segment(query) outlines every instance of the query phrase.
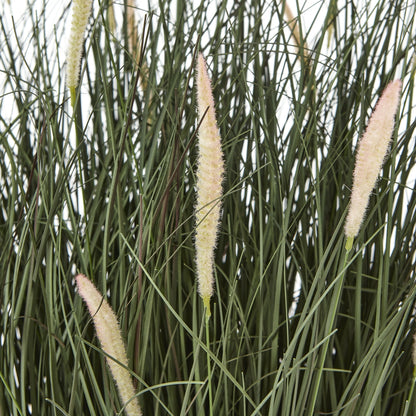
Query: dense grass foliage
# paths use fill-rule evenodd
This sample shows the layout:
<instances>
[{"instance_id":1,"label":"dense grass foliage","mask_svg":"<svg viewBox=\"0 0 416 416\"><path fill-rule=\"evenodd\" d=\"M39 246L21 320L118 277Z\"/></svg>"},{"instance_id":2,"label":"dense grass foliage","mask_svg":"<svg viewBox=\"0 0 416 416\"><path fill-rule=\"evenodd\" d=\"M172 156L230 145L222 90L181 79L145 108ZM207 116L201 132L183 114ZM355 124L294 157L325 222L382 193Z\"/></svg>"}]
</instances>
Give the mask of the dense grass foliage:
<instances>
[{"instance_id":1,"label":"dense grass foliage","mask_svg":"<svg viewBox=\"0 0 416 416\"><path fill-rule=\"evenodd\" d=\"M287 2L298 20L299 39L292 36L293 25L280 1L195 2L163 0L151 5L139 2L135 14L140 35L141 55L128 49L127 6L123 0L114 3L116 26L112 29L108 0L94 1L85 39L80 85L73 110L65 83L65 59L71 8L53 1L28 4L23 16L13 20L6 2L0 6L0 323L0 415L110 415L124 412L87 310L75 289L75 274L84 273L108 299L120 322L143 415L416 415L412 349L414 331L416 223L415 160L415 3L406 0ZM199 50L207 57L225 159L221 224L216 252L215 285L207 343L203 305L196 291L193 237L197 135L195 59ZM350 196L356 144L385 85L400 77L404 83L391 149L372 195L366 219L350 253L346 254L343 227Z\"/></svg>"}]
</instances>

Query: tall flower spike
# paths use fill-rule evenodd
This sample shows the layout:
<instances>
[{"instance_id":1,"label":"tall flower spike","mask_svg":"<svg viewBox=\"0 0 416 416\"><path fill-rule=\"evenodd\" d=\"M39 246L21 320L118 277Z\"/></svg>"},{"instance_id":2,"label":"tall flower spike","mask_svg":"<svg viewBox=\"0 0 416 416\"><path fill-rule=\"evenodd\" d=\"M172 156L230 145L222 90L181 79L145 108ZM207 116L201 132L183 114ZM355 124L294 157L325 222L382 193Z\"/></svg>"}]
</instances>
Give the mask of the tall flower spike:
<instances>
[{"instance_id":1,"label":"tall flower spike","mask_svg":"<svg viewBox=\"0 0 416 416\"><path fill-rule=\"evenodd\" d=\"M353 239L358 233L368 205L371 192L375 185L384 160L388 151L394 127L394 118L398 108L402 83L401 80L396 80L388 84L384 90L369 121L366 131L359 142L353 179L352 191L349 210L345 225L345 233L347 238L346 249L349 250L352 248Z\"/></svg>"},{"instance_id":2,"label":"tall flower spike","mask_svg":"<svg viewBox=\"0 0 416 416\"><path fill-rule=\"evenodd\" d=\"M67 85L70 90L71 100L71 104L74 108L76 95L76 87L78 86L79 80L80 64L82 52L82 46L84 38L84 34L91 11L92 4L92 0L73 0L73 13L67 55Z\"/></svg>"},{"instance_id":3,"label":"tall flower spike","mask_svg":"<svg viewBox=\"0 0 416 416\"><path fill-rule=\"evenodd\" d=\"M196 263L199 295L202 297L208 319L210 315L210 299L213 293L214 280L213 276L214 258L214 253L220 216L222 189L221 185L224 172L224 166L221 147L221 141L215 115L214 101L212 96L211 83L207 72L206 63L203 56L199 53L197 67L197 81L198 111L200 123L199 130L199 152L197 178L196 227L195 245L196 249Z\"/></svg>"},{"instance_id":4,"label":"tall flower spike","mask_svg":"<svg viewBox=\"0 0 416 416\"><path fill-rule=\"evenodd\" d=\"M119 326L115 315L108 303L98 291L89 279L81 274L75 277L80 295L87 305L89 312L93 319L98 337L102 346L103 351L111 357L106 356L107 363L116 382L120 396L125 407L126 414L130 416L141 416L142 414L136 398L134 398L135 393L130 374L126 368L128 364L126 353ZM122 367L118 362L122 363L125 367Z\"/></svg>"}]
</instances>

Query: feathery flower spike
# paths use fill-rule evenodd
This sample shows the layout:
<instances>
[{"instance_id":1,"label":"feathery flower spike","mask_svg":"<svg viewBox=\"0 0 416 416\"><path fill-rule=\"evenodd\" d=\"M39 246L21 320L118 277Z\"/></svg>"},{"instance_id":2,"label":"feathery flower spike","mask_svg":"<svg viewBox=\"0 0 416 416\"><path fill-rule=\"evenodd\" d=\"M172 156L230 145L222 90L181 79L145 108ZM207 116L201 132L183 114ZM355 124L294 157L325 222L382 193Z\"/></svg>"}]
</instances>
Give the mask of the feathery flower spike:
<instances>
[{"instance_id":1,"label":"feathery flower spike","mask_svg":"<svg viewBox=\"0 0 416 416\"><path fill-rule=\"evenodd\" d=\"M349 250L352 248L353 239L358 233L367 208L371 192L375 185L384 160L388 151L394 127L394 118L398 108L402 83L401 80L395 80L387 85L382 94L370 119L366 130L359 143L357 152L349 210L345 225L345 233L347 238L346 249Z\"/></svg>"},{"instance_id":2,"label":"feathery flower spike","mask_svg":"<svg viewBox=\"0 0 416 416\"><path fill-rule=\"evenodd\" d=\"M84 34L91 11L92 4L92 0L73 0L73 13L67 55L67 85L70 90L71 100L71 104L74 108L76 95L76 88L79 82L79 78L80 64L82 52L82 46L84 38Z\"/></svg>"},{"instance_id":3,"label":"feathery flower spike","mask_svg":"<svg viewBox=\"0 0 416 416\"><path fill-rule=\"evenodd\" d=\"M220 216L222 189L221 185L224 172L224 166L221 147L221 141L215 115L214 101L211 88L211 82L207 72L206 63L201 53L198 57L197 70L197 88L199 121L203 117L199 127L199 151L197 175L197 200L195 209L196 213L196 233L195 238L198 291L204 303L207 319L210 315L210 299L213 293L214 279L213 275L214 259L214 253Z\"/></svg>"},{"instance_id":4,"label":"feathery flower spike","mask_svg":"<svg viewBox=\"0 0 416 416\"><path fill-rule=\"evenodd\" d=\"M98 337L102 346L103 351L128 368L128 363L124 345L116 316L108 303L86 276L80 274L75 277L79 293L87 305L89 312L93 319ZM120 396L125 407L126 414L130 416L141 416L142 414L136 398L134 398L135 393L130 374L127 369L123 367L111 358L106 356L107 362L118 388Z\"/></svg>"}]
</instances>

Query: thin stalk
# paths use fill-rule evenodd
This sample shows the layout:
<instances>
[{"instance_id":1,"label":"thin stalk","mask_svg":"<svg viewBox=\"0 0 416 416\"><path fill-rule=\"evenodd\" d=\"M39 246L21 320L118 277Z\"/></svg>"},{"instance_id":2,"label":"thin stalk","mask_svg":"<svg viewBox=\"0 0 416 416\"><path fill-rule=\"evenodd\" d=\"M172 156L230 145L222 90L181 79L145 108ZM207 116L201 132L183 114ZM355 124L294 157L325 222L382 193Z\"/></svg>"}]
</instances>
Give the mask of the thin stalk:
<instances>
[{"instance_id":1,"label":"thin stalk","mask_svg":"<svg viewBox=\"0 0 416 416\"><path fill-rule=\"evenodd\" d=\"M205 316L206 338L206 343L207 351L206 349L207 363L207 375L209 398L209 416L213 416L213 401L212 380L211 368L210 355L210 345L209 328L210 314L209 316L206 309L205 311Z\"/></svg>"},{"instance_id":2,"label":"thin stalk","mask_svg":"<svg viewBox=\"0 0 416 416\"><path fill-rule=\"evenodd\" d=\"M318 366L318 374L312 395L312 401L309 407L309 416L315 414L315 406L317 399L323 372L324 364L327 357L328 349L331 339L328 335L333 331L334 325L337 315L337 311L339 307L347 266L350 249L346 248L343 254L341 274L337 283L334 289L334 295L332 299L328 313L328 317L325 328L324 337L327 337L322 349ZM349 241L347 242L349 248L352 243Z\"/></svg>"}]
</instances>

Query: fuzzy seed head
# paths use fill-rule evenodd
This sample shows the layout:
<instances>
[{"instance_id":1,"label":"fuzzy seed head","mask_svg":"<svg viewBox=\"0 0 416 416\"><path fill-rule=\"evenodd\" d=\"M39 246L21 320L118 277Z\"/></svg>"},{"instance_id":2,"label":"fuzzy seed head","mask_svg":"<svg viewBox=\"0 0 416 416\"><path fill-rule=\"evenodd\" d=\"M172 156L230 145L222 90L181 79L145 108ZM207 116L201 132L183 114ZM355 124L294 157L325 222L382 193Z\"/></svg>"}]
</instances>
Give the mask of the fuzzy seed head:
<instances>
[{"instance_id":1,"label":"fuzzy seed head","mask_svg":"<svg viewBox=\"0 0 416 416\"><path fill-rule=\"evenodd\" d=\"M93 319L97 334L104 352L109 355L106 359L114 379L118 387L119 393L126 410L127 415L132 416L139 416L142 414L136 398L134 398L135 393L130 374L127 369L121 366L115 361L111 357L128 367L128 362L120 330L116 316L108 303L99 292L88 278L81 274L75 277L79 293L87 305L90 314Z\"/></svg>"},{"instance_id":2,"label":"fuzzy seed head","mask_svg":"<svg viewBox=\"0 0 416 416\"><path fill-rule=\"evenodd\" d=\"M345 233L348 239L355 237L358 233L366 211L369 201L370 195L375 185L384 160L388 151L394 127L394 118L398 108L402 83L401 80L395 80L389 84L384 90L369 121L367 128L359 143L357 152L349 211L346 221L345 228Z\"/></svg>"},{"instance_id":3,"label":"fuzzy seed head","mask_svg":"<svg viewBox=\"0 0 416 416\"><path fill-rule=\"evenodd\" d=\"M74 91L79 82L79 78L80 64L82 52L82 47L85 31L91 11L92 4L92 0L73 0L73 13L67 55L67 87Z\"/></svg>"},{"instance_id":4,"label":"fuzzy seed head","mask_svg":"<svg viewBox=\"0 0 416 416\"><path fill-rule=\"evenodd\" d=\"M214 259L214 253L220 216L222 189L222 181L224 173L224 167L220 136L215 115L214 100L212 94L211 83L207 72L206 63L203 57L200 53L198 57L197 70L198 114L201 121L198 132L199 140L199 151L197 177L196 228L195 244L196 248L196 262L198 285L198 292L203 299L209 317L209 300L213 293L214 279L213 275Z\"/></svg>"}]
</instances>

